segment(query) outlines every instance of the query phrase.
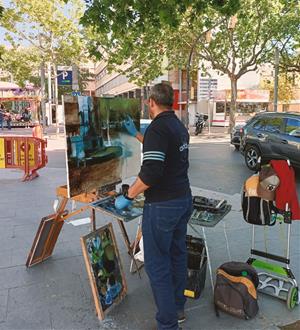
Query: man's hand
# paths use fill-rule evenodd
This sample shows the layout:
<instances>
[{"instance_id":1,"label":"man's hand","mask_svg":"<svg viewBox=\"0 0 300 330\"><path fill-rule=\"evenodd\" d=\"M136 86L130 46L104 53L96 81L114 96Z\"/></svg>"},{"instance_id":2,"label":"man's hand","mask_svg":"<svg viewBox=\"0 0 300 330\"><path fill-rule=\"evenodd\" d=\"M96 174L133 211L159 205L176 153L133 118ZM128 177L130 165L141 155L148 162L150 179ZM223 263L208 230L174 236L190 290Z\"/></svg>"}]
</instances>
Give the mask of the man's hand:
<instances>
[{"instance_id":1,"label":"man's hand","mask_svg":"<svg viewBox=\"0 0 300 330\"><path fill-rule=\"evenodd\" d=\"M123 125L126 129L129 134L134 137L136 137L138 133L138 132L132 119L128 114L126 118L123 122Z\"/></svg>"},{"instance_id":2,"label":"man's hand","mask_svg":"<svg viewBox=\"0 0 300 330\"><path fill-rule=\"evenodd\" d=\"M124 195L120 195L122 196L117 197L115 201L115 206L117 210L121 210L130 207L132 203L132 199L130 199L124 196Z\"/></svg>"}]
</instances>

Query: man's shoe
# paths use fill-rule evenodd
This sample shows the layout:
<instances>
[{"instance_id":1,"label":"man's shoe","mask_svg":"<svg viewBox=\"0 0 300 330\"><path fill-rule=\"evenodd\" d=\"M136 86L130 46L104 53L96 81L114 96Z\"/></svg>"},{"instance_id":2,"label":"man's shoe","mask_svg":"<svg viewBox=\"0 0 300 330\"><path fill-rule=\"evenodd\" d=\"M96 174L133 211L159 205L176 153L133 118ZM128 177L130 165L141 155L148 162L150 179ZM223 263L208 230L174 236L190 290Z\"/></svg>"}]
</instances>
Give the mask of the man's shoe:
<instances>
[{"instance_id":1,"label":"man's shoe","mask_svg":"<svg viewBox=\"0 0 300 330\"><path fill-rule=\"evenodd\" d=\"M183 323L186 319L184 312L185 311L178 311L177 314L178 322L179 324Z\"/></svg>"}]
</instances>

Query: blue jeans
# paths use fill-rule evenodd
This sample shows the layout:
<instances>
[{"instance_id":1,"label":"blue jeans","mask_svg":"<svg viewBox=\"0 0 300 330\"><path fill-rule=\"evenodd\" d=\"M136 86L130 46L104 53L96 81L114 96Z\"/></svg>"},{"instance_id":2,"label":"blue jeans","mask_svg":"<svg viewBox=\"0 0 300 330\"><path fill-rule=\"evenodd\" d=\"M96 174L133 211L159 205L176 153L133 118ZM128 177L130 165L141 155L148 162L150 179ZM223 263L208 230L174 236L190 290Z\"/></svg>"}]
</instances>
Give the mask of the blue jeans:
<instances>
[{"instance_id":1,"label":"blue jeans","mask_svg":"<svg viewBox=\"0 0 300 330\"><path fill-rule=\"evenodd\" d=\"M3 131L4 124L4 121L2 120L0 120L0 126Z\"/></svg>"},{"instance_id":2,"label":"blue jeans","mask_svg":"<svg viewBox=\"0 0 300 330\"><path fill-rule=\"evenodd\" d=\"M192 212L192 196L187 196L168 201L151 203L145 203L143 217L142 227L144 246L144 254L145 268L149 278L157 309L156 319L159 330L166 329L178 330L177 311L183 310L186 299L184 296L184 291L186 287L187 273L187 259L186 242L187 224Z\"/></svg>"}]
</instances>

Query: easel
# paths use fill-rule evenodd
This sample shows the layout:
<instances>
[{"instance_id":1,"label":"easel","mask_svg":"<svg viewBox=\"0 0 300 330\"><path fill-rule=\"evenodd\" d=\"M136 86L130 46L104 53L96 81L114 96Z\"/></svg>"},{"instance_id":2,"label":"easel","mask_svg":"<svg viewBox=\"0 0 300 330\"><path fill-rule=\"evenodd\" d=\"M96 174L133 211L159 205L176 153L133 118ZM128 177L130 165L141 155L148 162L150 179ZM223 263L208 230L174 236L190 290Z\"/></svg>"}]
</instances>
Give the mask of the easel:
<instances>
[{"instance_id":1,"label":"easel","mask_svg":"<svg viewBox=\"0 0 300 330\"><path fill-rule=\"evenodd\" d=\"M43 226L40 225L27 260L26 265L28 267L41 262L48 258L52 253L64 222L72 217L81 213L89 209L90 211L90 218L91 232L96 230L96 209L89 204L103 197L113 196L117 193L112 190L100 194L95 191L78 195L73 197L68 197L68 191L67 186L59 186L56 190L56 195L58 199L58 203L55 208L55 213L50 216L42 219L50 219L52 222L50 230L46 233L47 237L43 237ZM122 235L129 254L140 277L140 268L137 264L133 254L133 249L128 235L123 221L119 218L115 217L121 230ZM83 204L88 204L70 212L66 208L69 201L82 203ZM41 247L40 242L43 242Z\"/></svg>"}]
</instances>

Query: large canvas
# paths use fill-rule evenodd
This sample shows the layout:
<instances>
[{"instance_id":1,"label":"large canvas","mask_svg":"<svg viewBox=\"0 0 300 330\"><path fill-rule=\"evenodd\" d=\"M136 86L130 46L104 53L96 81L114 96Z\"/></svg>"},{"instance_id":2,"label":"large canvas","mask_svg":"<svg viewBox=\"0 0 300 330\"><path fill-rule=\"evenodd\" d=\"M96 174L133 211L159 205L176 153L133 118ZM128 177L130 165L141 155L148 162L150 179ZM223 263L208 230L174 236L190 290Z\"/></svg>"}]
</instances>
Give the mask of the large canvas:
<instances>
[{"instance_id":1,"label":"large canvas","mask_svg":"<svg viewBox=\"0 0 300 330\"><path fill-rule=\"evenodd\" d=\"M122 180L129 177L137 175L140 167L140 145L138 141L127 133L123 125L124 121L128 115L134 120L137 129L139 129L140 115L140 100L136 99L112 98L96 98L84 96L73 97L69 96L65 96L64 106L65 110L65 120L67 144L68 190L70 197L100 189L102 187Z\"/></svg>"}]
</instances>

